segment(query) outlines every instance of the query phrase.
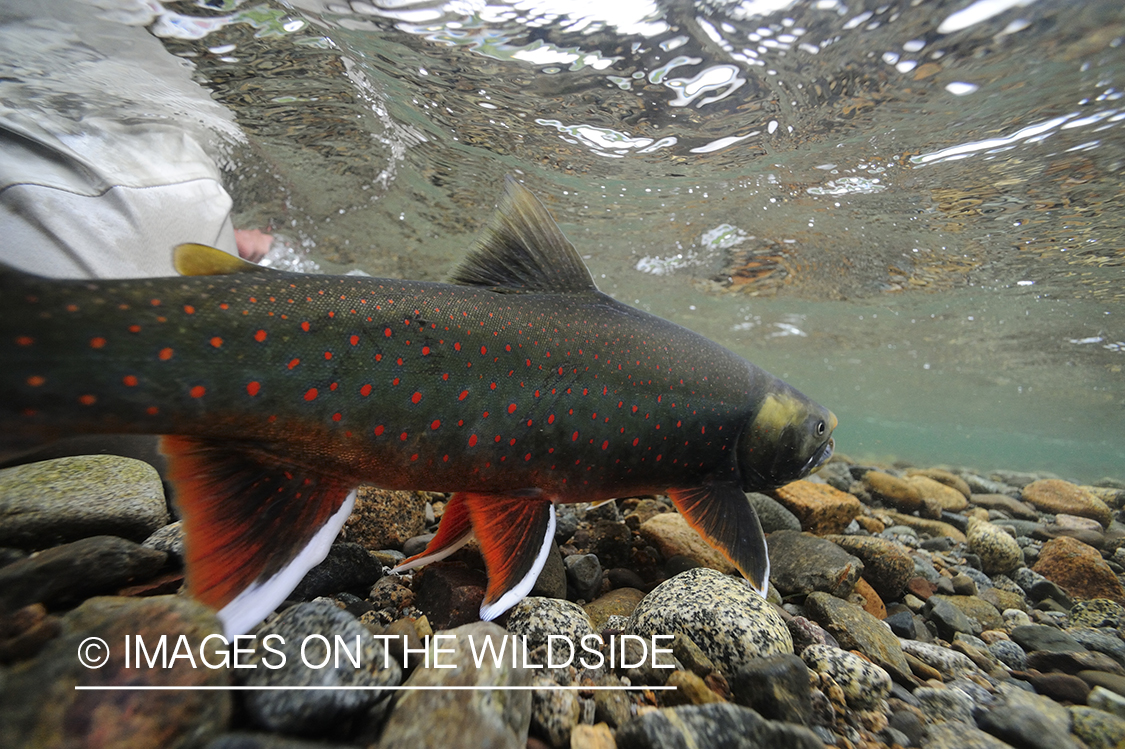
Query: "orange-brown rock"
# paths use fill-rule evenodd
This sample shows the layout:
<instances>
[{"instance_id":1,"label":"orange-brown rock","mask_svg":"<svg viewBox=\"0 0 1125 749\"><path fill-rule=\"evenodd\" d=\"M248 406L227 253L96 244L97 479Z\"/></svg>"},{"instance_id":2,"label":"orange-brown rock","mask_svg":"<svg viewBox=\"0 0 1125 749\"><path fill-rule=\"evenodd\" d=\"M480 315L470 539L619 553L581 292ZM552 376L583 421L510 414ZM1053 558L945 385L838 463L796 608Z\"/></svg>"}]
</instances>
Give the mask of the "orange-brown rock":
<instances>
[{"instance_id":1,"label":"orange-brown rock","mask_svg":"<svg viewBox=\"0 0 1125 749\"><path fill-rule=\"evenodd\" d=\"M923 476L932 479L956 490L966 497L970 497L971 491L969 485L960 477L948 471L931 467L930 469L908 469L906 472L908 477Z\"/></svg>"},{"instance_id":2,"label":"orange-brown rock","mask_svg":"<svg viewBox=\"0 0 1125 749\"><path fill-rule=\"evenodd\" d=\"M920 491L905 480L879 471L868 471L863 478L863 484L874 497L906 513L917 511L923 509L923 497Z\"/></svg>"},{"instance_id":3,"label":"orange-brown rock","mask_svg":"<svg viewBox=\"0 0 1125 749\"><path fill-rule=\"evenodd\" d=\"M943 511L960 512L968 506L968 498L958 490L926 476L916 475L906 478L907 483L919 491L923 501L930 500L937 502Z\"/></svg>"},{"instance_id":4,"label":"orange-brown rock","mask_svg":"<svg viewBox=\"0 0 1125 749\"><path fill-rule=\"evenodd\" d=\"M857 604L868 613L881 620L887 617L887 611L884 602L865 579L859 578L848 600Z\"/></svg>"},{"instance_id":5,"label":"orange-brown rock","mask_svg":"<svg viewBox=\"0 0 1125 749\"><path fill-rule=\"evenodd\" d=\"M1030 503L1043 512L1071 514L1096 520L1104 527L1108 527L1112 519L1112 512L1106 504L1078 485L1059 479L1046 479L1033 482L1023 488L1021 494L1023 500Z\"/></svg>"},{"instance_id":6,"label":"orange-brown rock","mask_svg":"<svg viewBox=\"0 0 1125 749\"><path fill-rule=\"evenodd\" d=\"M839 533L854 519L860 514L861 503L852 495L838 490L826 484L821 484L800 480L781 487L770 493L776 499L799 519L803 530L816 535Z\"/></svg>"},{"instance_id":7,"label":"orange-brown rock","mask_svg":"<svg viewBox=\"0 0 1125 749\"><path fill-rule=\"evenodd\" d=\"M734 565L721 553L708 544L687 522L680 513L666 513L653 516L642 524L639 529L640 535L657 549L666 559L676 556L685 556L700 565L728 574L736 572Z\"/></svg>"},{"instance_id":8,"label":"orange-brown rock","mask_svg":"<svg viewBox=\"0 0 1125 749\"><path fill-rule=\"evenodd\" d=\"M347 541L357 543L370 550L387 549L401 549L404 541L425 531L425 508L428 495L418 492L384 490L362 485L357 492L354 510L345 523L344 535Z\"/></svg>"},{"instance_id":9,"label":"orange-brown rock","mask_svg":"<svg viewBox=\"0 0 1125 749\"><path fill-rule=\"evenodd\" d=\"M1073 538L1061 537L1052 540L1044 545L1033 569L1061 587L1073 598L1083 599L1104 598L1125 604L1125 588L1097 550Z\"/></svg>"}]
</instances>

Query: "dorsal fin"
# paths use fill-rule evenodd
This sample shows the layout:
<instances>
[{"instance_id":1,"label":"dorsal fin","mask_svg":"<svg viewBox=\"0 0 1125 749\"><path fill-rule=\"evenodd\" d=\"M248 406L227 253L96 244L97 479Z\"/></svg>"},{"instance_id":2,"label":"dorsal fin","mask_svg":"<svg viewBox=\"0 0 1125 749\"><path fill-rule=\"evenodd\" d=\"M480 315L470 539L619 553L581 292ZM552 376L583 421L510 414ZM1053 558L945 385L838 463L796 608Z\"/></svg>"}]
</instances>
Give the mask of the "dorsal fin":
<instances>
[{"instance_id":1,"label":"dorsal fin","mask_svg":"<svg viewBox=\"0 0 1125 749\"><path fill-rule=\"evenodd\" d=\"M271 269L244 260L221 250L203 244L185 243L175 247L173 253L173 262L175 269L183 276L223 275L241 273L271 272Z\"/></svg>"},{"instance_id":2,"label":"dorsal fin","mask_svg":"<svg viewBox=\"0 0 1125 749\"><path fill-rule=\"evenodd\" d=\"M592 277L582 260L540 201L527 189L508 176L505 180L505 192L496 211L478 238L469 254L449 279L455 284L509 289L519 291L571 293L596 290Z\"/></svg>"}]
</instances>

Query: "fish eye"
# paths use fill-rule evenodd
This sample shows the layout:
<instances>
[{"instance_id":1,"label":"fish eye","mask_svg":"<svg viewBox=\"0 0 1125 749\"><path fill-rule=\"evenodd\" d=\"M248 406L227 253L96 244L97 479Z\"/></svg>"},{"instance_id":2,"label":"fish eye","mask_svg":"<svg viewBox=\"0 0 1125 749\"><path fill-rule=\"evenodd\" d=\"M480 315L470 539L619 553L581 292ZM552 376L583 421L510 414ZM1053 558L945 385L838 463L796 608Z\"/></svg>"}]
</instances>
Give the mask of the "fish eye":
<instances>
[{"instance_id":1,"label":"fish eye","mask_svg":"<svg viewBox=\"0 0 1125 749\"><path fill-rule=\"evenodd\" d=\"M816 436L824 436L826 429L826 423L822 420L817 423L816 428Z\"/></svg>"}]
</instances>

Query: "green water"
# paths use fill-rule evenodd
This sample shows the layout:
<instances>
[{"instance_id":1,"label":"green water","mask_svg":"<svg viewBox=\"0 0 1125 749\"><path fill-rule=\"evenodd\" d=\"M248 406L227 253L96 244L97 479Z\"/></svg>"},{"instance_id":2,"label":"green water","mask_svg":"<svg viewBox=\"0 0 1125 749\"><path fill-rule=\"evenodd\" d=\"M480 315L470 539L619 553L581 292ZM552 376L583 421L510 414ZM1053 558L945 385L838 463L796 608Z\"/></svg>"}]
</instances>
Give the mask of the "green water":
<instances>
[{"instance_id":1,"label":"green water","mask_svg":"<svg viewBox=\"0 0 1125 749\"><path fill-rule=\"evenodd\" d=\"M558 3L327 2L300 0L287 5L165 3L146 24L236 123L243 137L215 136L241 227L270 229L278 238L270 263L314 262L323 270L440 280L460 257L497 198L504 174L515 174L542 197L609 294L712 336L831 407L839 417L837 448L853 458L1048 471L1085 481L1125 474L1125 213L1121 175L1125 164L1125 6L1115 0L923 3L776 2Z\"/></svg>"}]
</instances>

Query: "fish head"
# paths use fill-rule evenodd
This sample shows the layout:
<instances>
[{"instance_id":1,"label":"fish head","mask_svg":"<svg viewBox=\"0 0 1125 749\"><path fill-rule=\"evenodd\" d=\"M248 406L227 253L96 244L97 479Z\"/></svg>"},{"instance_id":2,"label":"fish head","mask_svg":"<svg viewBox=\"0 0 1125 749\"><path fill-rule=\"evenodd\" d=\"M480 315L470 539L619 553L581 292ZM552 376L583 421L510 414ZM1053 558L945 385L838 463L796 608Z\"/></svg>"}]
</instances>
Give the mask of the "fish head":
<instances>
[{"instance_id":1,"label":"fish head","mask_svg":"<svg viewBox=\"0 0 1125 749\"><path fill-rule=\"evenodd\" d=\"M762 400L759 408L751 414L749 424L740 437L737 449L738 466L744 491L760 491L777 487L804 477L817 470L831 457L834 447L832 433L837 424L837 419L833 413L779 380Z\"/></svg>"}]
</instances>

